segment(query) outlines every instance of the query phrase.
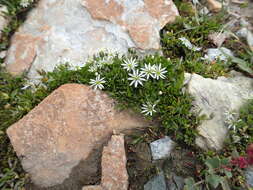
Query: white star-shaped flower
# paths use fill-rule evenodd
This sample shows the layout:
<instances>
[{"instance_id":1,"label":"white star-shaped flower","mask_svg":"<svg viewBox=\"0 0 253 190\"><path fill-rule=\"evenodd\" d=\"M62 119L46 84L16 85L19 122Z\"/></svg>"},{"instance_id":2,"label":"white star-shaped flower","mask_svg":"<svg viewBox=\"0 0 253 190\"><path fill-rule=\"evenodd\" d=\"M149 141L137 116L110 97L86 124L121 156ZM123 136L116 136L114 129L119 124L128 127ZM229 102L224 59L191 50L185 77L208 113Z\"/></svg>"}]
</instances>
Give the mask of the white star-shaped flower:
<instances>
[{"instance_id":1,"label":"white star-shaped flower","mask_svg":"<svg viewBox=\"0 0 253 190\"><path fill-rule=\"evenodd\" d=\"M21 6L25 8L29 6L33 1L34 0L22 0L20 3Z\"/></svg>"},{"instance_id":2,"label":"white star-shaped flower","mask_svg":"<svg viewBox=\"0 0 253 190\"><path fill-rule=\"evenodd\" d=\"M138 84L143 85L142 81L143 81L147 80L144 78L144 74L139 72L139 70L133 70L133 73L132 74L128 74L131 76L127 79L131 81L130 86L134 85L135 89L138 85Z\"/></svg>"},{"instance_id":3,"label":"white star-shaped flower","mask_svg":"<svg viewBox=\"0 0 253 190\"><path fill-rule=\"evenodd\" d=\"M122 64L123 68L127 70L128 71L134 70L136 68L137 64L137 60L133 58L128 58L130 59L127 59L123 61L125 63Z\"/></svg>"},{"instance_id":4,"label":"white star-shaped flower","mask_svg":"<svg viewBox=\"0 0 253 190\"><path fill-rule=\"evenodd\" d=\"M142 108L142 112L140 112L146 114L144 115L148 115L152 116L154 112L156 112L155 108L156 104L151 104L150 102L146 102L148 103L142 105L141 110Z\"/></svg>"},{"instance_id":5,"label":"white star-shaped flower","mask_svg":"<svg viewBox=\"0 0 253 190\"><path fill-rule=\"evenodd\" d=\"M163 79L167 77L163 74L167 73L166 68L162 68L160 63L159 65L155 65L154 68L154 79L155 77L158 81L159 78L161 78Z\"/></svg>"},{"instance_id":6,"label":"white star-shaped flower","mask_svg":"<svg viewBox=\"0 0 253 190\"><path fill-rule=\"evenodd\" d=\"M102 67L105 65L111 65L113 62L113 57L111 56L106 56L102 58L98 61L97 66L98 64L101 68Z\"/></svg>"},{"instance_id":7,"label":"white star-shaped flower","mask_svg":"<svg viewBox=\"0 0 253 190\"><path fill-rule=\"evenodd\" d=\"M230 111L226 110L224 113L225 119L225 123L228 129L233 129L235 132L236 128L236 124L241 120L238 120L238 114L236 112L232 111Z\"/></svg>"},{"instance_id":8,"label":"white star-shaped flower","mask_svg":"<svg viewBox=\"0 0 253 190\"><path fill-rule=\"evenodd\" d=\"M90 85L91 83L91 87L94 87L95 91L97 88L101 90L105 87L103 85L106 81L105 82L104 78L100 78L100 75L98 75L97 74L96 79L91 79L89 83Z\"/></svg>"},{"instance_id":9,"label":"white star-shaped flower","mask_svg":"<svg viewBox=\"0 0 253 190\"><path fill-rule=\"evenodd\" d=\"M88 71L91 72L97 72L97 71L99 67L98 68L97 64L93 63L95 64L91 64L89 67Z\"/></svg>"},{"instance_id":10,"label":"white star-shaped flower","mask_svg":"<svg viewBox=\"0 0 253 190\"><path fill-rule=\"evenodd\" d=\"M146 63L144 66L145 67L140 69L142 70L141 73L143 73L146 78L149 79L150 77L155 78L155 73L154 75L155 67L156 66L151 66L149 62L148 66Z\"/></svg>"},{"instance_id":11,"label":"white star-shaped flower","mask_svg":"<svg viewBox=\"0 0 253 190\"><path fill-rule=\"evenodd\" d=\"M193 51L199 51L203 48L199 47L198 47L192 44L187 38L183 37L179 38L179 39L182 43L184 46Z\"/></svg>"}]
</instances>

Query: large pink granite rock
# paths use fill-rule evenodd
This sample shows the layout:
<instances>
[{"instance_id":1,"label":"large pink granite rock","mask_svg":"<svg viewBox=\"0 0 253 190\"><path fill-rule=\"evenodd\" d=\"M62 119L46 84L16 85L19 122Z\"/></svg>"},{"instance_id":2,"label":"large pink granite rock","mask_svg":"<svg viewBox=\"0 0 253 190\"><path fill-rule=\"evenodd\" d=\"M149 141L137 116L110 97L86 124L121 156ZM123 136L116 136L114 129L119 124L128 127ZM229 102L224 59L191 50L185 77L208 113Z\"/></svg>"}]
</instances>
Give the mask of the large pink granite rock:
<instances>
[{"instance_id":1,"label":"large pink granite rock","mask_svg":"<svg viewBox=\"0 0 253 190\"><path fill-rule=\"evenodd\" d=\"M14 74L19 74L24 71L28 71L28 75L32 80L38 78L37 70L52 71L55 66L60 62L67 59L75 66L80 66L84 64L88 57L105 49L113 52L126 53L129 48L134 48L145 53L160 49L160 40L159 31L168 23L173 22L178 15L178 11L172 0L90 0L40 0L37 7L32 10L24 24L19 29L12 38L6 61L8 71Z\"/></svg>"},{"instance_id":2,"label":"large pink granite rock","mask_svg":"<svg viewBox=\"0 0 253 190\"><path fill-rule=\"evenodd\" d=\"M128 188L128 175L126 167L126 163L127 161L125 151L124 140L124 136L122 135L113 135L107 146L103 148L102 163L102 178L101 185L83 187L83 190L127 190Z\"/></svg>"},{"instance_id":3,"label":"large pink granite rock","mask_svg":"<svg viewBox=\"0 0 253 190\"><path fill-rule=\"evenodd\" d=\"M43 187L55 186L61 184L71 176L73 176L76 170L81 166L85 169L78 174L83 179L98 175L98 170L100 163L100 154L94 152L101 151L102 146L110 137L113 131L120 131L149 125L139 117L126 111L118 111L114 108L115 103L106 93L99 91L95 91L88 86L76 84L67 84L58 88L18 122L8 128L7 132L13 146L22 163L23 168L30 174L33 182L37 185Z\"/></svg>"}]
</instances>

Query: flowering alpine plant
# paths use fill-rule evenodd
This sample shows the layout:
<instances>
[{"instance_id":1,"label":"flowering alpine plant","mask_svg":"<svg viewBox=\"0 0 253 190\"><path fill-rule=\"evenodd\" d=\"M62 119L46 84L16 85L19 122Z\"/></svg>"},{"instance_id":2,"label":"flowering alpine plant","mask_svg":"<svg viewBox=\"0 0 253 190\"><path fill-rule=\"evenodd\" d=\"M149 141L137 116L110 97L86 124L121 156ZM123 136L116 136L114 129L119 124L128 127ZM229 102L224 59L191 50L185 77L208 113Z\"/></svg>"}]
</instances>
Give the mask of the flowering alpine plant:
<instances>
[{"instance_id":1,"label":"flowering alpine plant","mask_svg":"<svg viewBox=\"0 0 253 190\"><path fill-rule=\"evenodd\" d=\"M248 166L253 164L253 144L250 144L247 148L246 153L247 151L247 155L245 157L241 156L238 157L231 160L231 164L236 166L242 169L247 168Z\"/></svg>"},{"instance_id":2,"label":"flowering alpine plant","mask_svg":"<svg viewBox=\"0 0 253 190\"><path fill-rule=\"evenodd\" d=\"M246 158L242 156L240 156L236 158L232 160L231 159L231 164L236 166L242 169L249 167L248 166L248 162Z\"/></svg>"},{"instance_id":3,"label":"flowering alpine plant","mask_svg":"<svg viewBox=\"0 0 253 190\"><path fill-rule=\"evenodd\" d=\"M21 0L20 5L25 8L26 8L32 3L33 3L34 0Z\"/></svg>"}]
</instances>

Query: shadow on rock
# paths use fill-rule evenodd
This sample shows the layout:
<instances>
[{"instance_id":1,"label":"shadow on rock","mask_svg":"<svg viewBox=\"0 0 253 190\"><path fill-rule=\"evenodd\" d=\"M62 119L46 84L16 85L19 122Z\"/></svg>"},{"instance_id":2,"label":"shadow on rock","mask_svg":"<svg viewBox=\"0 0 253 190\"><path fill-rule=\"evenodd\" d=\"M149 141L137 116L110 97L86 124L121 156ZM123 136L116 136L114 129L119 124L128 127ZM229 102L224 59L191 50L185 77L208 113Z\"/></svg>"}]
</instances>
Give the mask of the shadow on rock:
<instances>
[{"instance_id":1,"label":"shadow on rock","mask_svg":"<svg viewBox=\"0 0 253 190\"><path fill-rule=\"evenodd\" d=\"M102 146L99 146L101 147L97 149L92 151L89 155L87 159L85 160L80 161L78 165L73 168L70 175L68 179L64 180L65 181L61 184L55 186L49 187L39 187L36 185L32 183L27 184L25 188L27 190L81 190L83 186L88 185L93 185L98 184L101 180L101 162Z\"/></svg>"}]
</instances>

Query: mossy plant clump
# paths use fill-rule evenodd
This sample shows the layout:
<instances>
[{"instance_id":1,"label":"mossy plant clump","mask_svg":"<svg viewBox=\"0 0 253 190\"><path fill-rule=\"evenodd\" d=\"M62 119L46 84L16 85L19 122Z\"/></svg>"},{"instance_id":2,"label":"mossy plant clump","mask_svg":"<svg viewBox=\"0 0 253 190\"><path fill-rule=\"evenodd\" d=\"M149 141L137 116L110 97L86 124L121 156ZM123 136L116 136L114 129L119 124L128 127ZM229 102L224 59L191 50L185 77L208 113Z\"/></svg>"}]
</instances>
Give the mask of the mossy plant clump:
<instances>
[{"instance_id":1,"label":"mossy plant clump","mask_svg":"<svg viewBox=\"0 0 253 190\"><path fill-rule=\"evenodd\" d=\"M190 112L192 98L186 93L182 91L184 79L183 65L179 62L173 62L162 56L157 55L144 57L139 57L134 54L131 55L131 58L123 56L123 57L117 55L113 57L106 53L101 53L84 67L73 70L67 65L61 65L52 72L47 73L41 72L42 76L42 83L35 89L27 86L24 76L14 78L10 76L2 70L1 74L0 109L0 116L1 120L0 124L1 136L1 164L0 169L2 173L6 167L8 169L9 150L13 151L6 135L6 130L10 125L19 120L54 90L63 84L69 83L90 84L92 80L99 76L105 80L104 89L110 96L117 100L121 108L130 108L137 112L141 112L145 111L148 119L156 121L159 127L159 132L172 136L176 141L192 145L197 134L196 129L199 119ZM127 71L123 66L128 60L135 60L137 64L135 70L142 70L147 64L159 66L166 70L163 78L151 77L147 80L143 81L143 85L131 85L130 77L133 71ZM4 181L3 186L9 187L9 181ZM154 106L150 113L149 103ZM94 65L102 64L94 70ZM142 105L146 105L146 112Z\"/></svg>"},{"instance_id":2,"label":"mossy plant clump","mask_svg":"<svg viewBox=\"0 0 253 190\"><path fill-rule=\"evenodd\" d=\"M184 68L180 61L174 62L171 61L162 56L157 55L140 58L133 54L132 58L139 61L135 69L141 71L148 63L152 66L160 64L161 68L166 68L165 79L160 78L159 80L150 77L150 78L143 82L143 86L139 84L135 89L134 85L130 85L131 81L129 78L132 71L128 71L121 66L130 58L125 57L115 56L110 64L106 64L94 72L89 71L92 66L93 62L82 68L73 71L64 66L59 67L56 71L46 74L43 79L45 82L43 83L50 91L62 84L69 82L74 82L84 84L89 84L90 79L95 79L98 73L106 82L104 84L104 90L108 92L110 96L117 100L122 108L130 108L138 112L143 112L142 106L149 103L155 105L153 113L147 116L147 118L160 122L160 130L167 134L174 137L175 139L190 145L193 144L196 133L195 129L198 123L198 118L190 113L192 97L182 91L184 79ZM104 60L107 55L101 53L100 59ZM99 62L99 59L95 58L95 62Z\"/></svg>"},{"instance_id":3,"label":"mossy plant clump","mask_svg":"<svg viewBox=\"0 0 253 190\"><path fill-rule=\"evenodd\" d=\"M32 92L33 91L27 91L21 90L25 83L25 79L24 76L15 78L11 76L7 73L0 67L0 127L0 185L0 189L21 189L25 182L27 177L23 170L17 157L11 145L6 133L6 129L12 124L20 119L38 103L45 97L36 98Z\"/></svg>"},{"instance_id":4,"label":"mossy plant clump","mask_svg":"<svg viewBox=\"0 0 253 190\"><path fill-rule=\"evenodd\" d=\"M54 90L63 84L70 83L89 84L99 76L104 82L103 85L104 90L112 97L118 101L118 106L122 109L129 108L137 112L142 112L146 114L147 119L154 120L158 127L153 127L149 129L153 132L144 135L146 139L153 139L166 135L170 136L177 142L192 147L192 152L196 151L194 147L194 141L197 134L196 128L199 123L201 118L191 113L192 99L188 94L182 91L184 78L184 66L181 61L173 62L159 55L140 57L133 53L128 56L111 55L107 53L102 52L88 63L85 67L72 69L68 64L59 66L55 71L47 73L41 71L42 77L42 83L35 88L28 85L24 76L14 78L10 76L2 70L1 72L0 115L1 120L0 124L1 134L1 152L2 157L0 170L5 175L11 176L9 180L4 179L3 183L3 187L9 187L14 184L12 176L15 174L19 185L25 182L26 177L21 169L20 165L16 165L15 170L12 170L10 174L6 172L12 167L8 161L12 158L13 162L18 162L14 154L5 132L10 125L20 119ZM135 70L141 70L150 63L151 66L158 65L165 70L164 77L157 80L156 76L151 77L135 87L134 82L131 86L132 79L130 77L133 71L126 68L126 64L129 60L136 61ZM218 155L216 154L206 154L200 153L199 157L203 156L200 160L204 163L206 159ZM151 172L145 179L149 178L152 172L154 176L156 169L155 165L145 169ZM143 109L143 105L147 104L148 102L155 106L150 110ZM243 110L244 116L251 111L252 105ZM240 125L247 125L252 120L248 117L244 119L245 123ZM205 167L200 167L197 169L202 169L205 174ZM202 180L201 173L198 178ZM141 137L135 140L140 141ZM197 159L197 153L194 153Z\"/></svg>"},{"instance_id":5,"label":"mossy plant clump","mask_svg":"<svg viewBox=\"0 0 253 190\"><path fill-rule=\"evenodd\" d=\"M162 32L162 37L161 42L164 55L165 56L171 59L181 59L184 66L186 72L195 73L199 74L205 77L216 78L219 76L224 75L229 71L230 64L218 60L214 62L209 62L203 59L205 52L201 51L196 51L192 49L185 46L179 38L185 38L190 41L193 45L202 49L209 48L213 47L213 46L208 39L208 35L213 32L217 32L222 28L222 24L219 16L215 17L205 16L197 21L195 17L179 17L174 24L167 25Z\"/></svg>"},{"instance_id":6,"label":"mossy plant clump","mask_svg":"<svg viewBox=\"0 0 253 190\"><path fill-rule=\"evenodd\" d=\"M5 50L9 47L11 37L18 28L24 21L26 17L26 16L31 9L37 5L38 0L31 1L27 6L23 7L22 5L22 1L27 1L25 0L0 0L0 6L6 6L7 10L8 11L3 13L8 20L9 22L8 26L5 27L2 32L2 36L0 40L0 51Z\"/></svg>"},{"instance_id":7,"label":"mossy plant clump","mask_svg":"<svg viewBox=\"0 0 253 190\"><path fill-rule=\"evenodd\" d=\"M245 147L249 146L248 145L253 143L253 127L252 129L253 123L253 100L249 100L247 104L246 104L240 109L239 118L235 124L235 130L231 130L230 133L231 138L229 142L230 145L231 143L233 147L236 147L236 150L241 153L245 153Z\"/></svg>"},{"instance_id":8,"label":"mossy plant clump","mask_svg":"<svg viewBox=\"0 0 253 190\"><path fill-rule=\"evenodd\" d=\"M153 140L168 135L185 148L190 149L198 164L193 167L195 171L195 179L188 179L186 184L189 188L193 187L204 186L211 189L219 188L222 186L227 187L223 179L225 177L232 189L246 188L242 170L235 166L231 166L229 162L232 158L232 153L235 149L238 155L245 155L245 147L252 143L252 124L253 100L241 110L236 127L237 131L232 131L227 145L222 152L203 152L196 149L193 143L197 134L196 129L202 118L190 112L193 98L183 91L184 85L184 72L196 73L205 77L216 78L227 73L230 69L237 68L230 60L226 62L218 60L212 62L208 62L202 59L205 53L203 49L214 47L208 40L208 35L213 32L220 32L223 28L224 14L213 16L200 16L193 5L187 1L175 1L182 17L173 24L168 25L161 31L161 40L163 56L158 55L141 57L132 52L127 56L113 55L103 52L93 58L83 68L71 68L68 63L60 66L53 71L48 73L40 71L42 77L40 85L31 85L27 82L25 74L18 77L13 77L6 73L0 63L0 189L22 189L28 177L23 170L14 152L6 133L6 129L30 111L54 90L65 83L77 83L102 87L112 97L118 101L118 106L122 109L130 108L136 112L145 113L147 118L156 122L156 127L152 126L146 131L127 142L129 159L129 163L130 181L134 181L136 189L140 175L143 183L157 173L157 167L149 163L145 166L138 167L134 157L129 149L137 150L141 143L147 144ZM8 5L8 15L11 19L10 25L4 31L0 49L5 50L9 45L9 40L12 34L23 21L27 12L35 3L25 8L20 5L20 0L12 0L8 1L2 0L0 4ZM154 77L154 72L150 72L150 77L135 86L133 69L124 68L129 60L137 62L134 68L140 72L149 65L152 69L160 67L160 73L163 72L164 77ZM249 64L251 60L252 53L241 46L235 53ZM196 47L201 48L201 52L188 47L179 39L183 37L188 40ZM240 42L228 41L224 44L236 50L235 44ZM224 170L224 166L232 168L233 178ZM144 168L144 171L133 171ZM216 179L215 184L210 183Z\"/></svg>"}]
</instances>

